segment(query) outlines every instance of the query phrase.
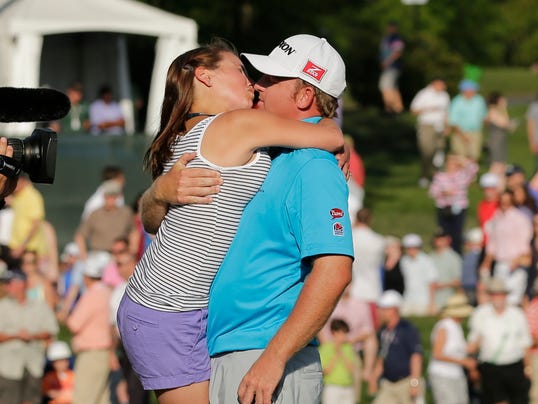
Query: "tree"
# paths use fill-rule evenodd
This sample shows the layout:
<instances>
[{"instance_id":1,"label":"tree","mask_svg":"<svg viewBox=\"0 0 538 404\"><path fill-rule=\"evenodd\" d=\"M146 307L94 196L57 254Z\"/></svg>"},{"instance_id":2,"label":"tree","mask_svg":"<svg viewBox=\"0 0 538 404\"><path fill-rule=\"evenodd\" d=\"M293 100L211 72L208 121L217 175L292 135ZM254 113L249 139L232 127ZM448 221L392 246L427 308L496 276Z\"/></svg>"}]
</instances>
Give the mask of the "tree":
<instances>
[{"instance_id":1,"label":"tree","mask_svg":"<svg viewBox=\"0 0 538 404\"><path fill-rule=\"evenodd\" d=\"M276 0L269 2L261 0L232 0L225 2L216 2L212 0L182 0L181 4L174 0L144 0L151 5L195 19L199 26L199 43L205 43L215 35L228 39L240 49L252 52L269 52L279 40L296 33L309 33L327 38L340 52L346 61L348 84L350 94L363 104L378 104L380 100L376 84L379 75L378 56L378 46L387 20L397 20L406 43L406 47L403 59L404 69L401 81L401 90L405 100L409 101L413 94L434 76L444 76L453 90L462 75L462 64L469 63L484 66L514 64L529 64L535 61L538 36L534 29L538 22L535 0L431 0L423 6L407 6L396 0L334 0L330 2L320 2L316 0Z\"/></svg>"}]
</instances>

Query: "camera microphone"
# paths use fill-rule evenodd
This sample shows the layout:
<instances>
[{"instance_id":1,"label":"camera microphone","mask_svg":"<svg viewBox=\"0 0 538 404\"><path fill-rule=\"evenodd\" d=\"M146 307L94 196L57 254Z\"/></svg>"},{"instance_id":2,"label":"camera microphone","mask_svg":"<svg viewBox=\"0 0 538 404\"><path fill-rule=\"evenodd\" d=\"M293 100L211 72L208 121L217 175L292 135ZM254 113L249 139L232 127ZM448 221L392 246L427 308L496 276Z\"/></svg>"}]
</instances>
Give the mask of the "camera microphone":
<instances>
[{"instance_id":1,"label":"camera microphone","mask_svg":"<svg viewBox=\"0 0 538 404\"><path fill-rule=\"evenodd\" d=\"M52 121L62 118L67 115L71 107L69 99L64 93L53 89L43 88L26 88L0 87L0 122L33 122Z\"/></svg>"}]
</instances>

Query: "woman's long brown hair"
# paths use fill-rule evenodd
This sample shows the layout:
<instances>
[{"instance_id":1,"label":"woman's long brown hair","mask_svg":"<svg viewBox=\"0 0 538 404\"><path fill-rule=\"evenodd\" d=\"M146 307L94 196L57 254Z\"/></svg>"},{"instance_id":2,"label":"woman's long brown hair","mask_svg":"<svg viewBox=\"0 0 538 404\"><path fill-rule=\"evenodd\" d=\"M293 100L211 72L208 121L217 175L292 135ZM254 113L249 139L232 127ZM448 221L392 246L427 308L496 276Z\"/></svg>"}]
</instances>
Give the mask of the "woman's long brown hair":
<instances>
[{"instance_id":1,"label":"woman's long brown hair","mask_svg":"<svg viewBox=\"0 0 538 404\"><path fill-rule=\"evenodd\" d=\"M191 50L177 57L171 64L168 70L165 87L165 92L161 110L160 129L145 154L143 162L144 169L150 171L153 179L162 174L165 164L170 158L172 154L171 146L177 136L184 134L186 129L186 118L191 108L194 94L194 72L197 67L201 66L211 69L216 69L222 57L223 52L237 53L233 46L224 40L216 39L210 44Z\"/></svg>"}]
</instances>

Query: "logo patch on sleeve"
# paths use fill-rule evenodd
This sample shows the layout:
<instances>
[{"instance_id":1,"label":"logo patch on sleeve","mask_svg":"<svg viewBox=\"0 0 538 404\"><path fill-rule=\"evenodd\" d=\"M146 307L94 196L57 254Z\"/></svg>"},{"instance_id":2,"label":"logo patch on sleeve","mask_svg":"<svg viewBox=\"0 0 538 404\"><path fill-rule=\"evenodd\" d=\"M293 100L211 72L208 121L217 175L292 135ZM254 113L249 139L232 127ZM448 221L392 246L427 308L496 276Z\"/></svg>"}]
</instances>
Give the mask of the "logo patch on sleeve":
<instances>
[{"instance_id":1,"label":"logo patch on sleeve","mask_svg":"<svg viewBox=\"0 0 538 404\"><path fill-rule=\"evenodd\" d=\"M333 225L333 235L336 236L343 236L344 234L344 226L339 222L335 222Z\"/></svg>"},{"instance_id":2,"label":"logo patch on sleeve","mask_svg":"<svg viewBox=\"0 0 538 404\"><path fill-rule=\"evenodd\" d=\"M303 73L304 73L310 76L316 80L316 81L321 82L322 79L326 72L326 69L323 68L318 66L311 61L309 59L307 63L303 69Z\"/></svg>"},{"instance_id":3,"label":"logo patch on sleeve","mask_svg":"<svg viewBox=\"0 0 538 404\"><path fill-rule=\"evenodd\" d=\"M344 212L342 209L338 208L333 208L330 210L330 214L333 220L334 219L345 217L344 216Z\"/></svg>"}]
</instances>

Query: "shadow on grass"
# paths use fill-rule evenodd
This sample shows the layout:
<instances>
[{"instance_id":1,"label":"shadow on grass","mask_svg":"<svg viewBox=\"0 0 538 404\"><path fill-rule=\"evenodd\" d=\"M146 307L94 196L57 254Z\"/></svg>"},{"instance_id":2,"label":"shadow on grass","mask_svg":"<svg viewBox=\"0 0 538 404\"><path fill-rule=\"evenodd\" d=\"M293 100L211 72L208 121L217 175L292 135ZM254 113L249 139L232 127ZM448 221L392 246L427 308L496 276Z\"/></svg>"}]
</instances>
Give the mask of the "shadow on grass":
<instances>
[{"instance_id":1,"label":"shadow on grass","mask_svg":"<svg viewBox=\"0 0 538 404\"><path fill-rule=\"evenodd\" d=\"M376 184L389 178L389 176L395 165L408 165L417 162L417 154L414 118L408 114L403 114L396 116L389 116L381 114L377 108L358 108L352 111L347 111L344 122L344 132L354 137L356 148L364 160L368 176L367 181L371 179Z\"/></svg>"}]
</instances>

